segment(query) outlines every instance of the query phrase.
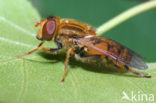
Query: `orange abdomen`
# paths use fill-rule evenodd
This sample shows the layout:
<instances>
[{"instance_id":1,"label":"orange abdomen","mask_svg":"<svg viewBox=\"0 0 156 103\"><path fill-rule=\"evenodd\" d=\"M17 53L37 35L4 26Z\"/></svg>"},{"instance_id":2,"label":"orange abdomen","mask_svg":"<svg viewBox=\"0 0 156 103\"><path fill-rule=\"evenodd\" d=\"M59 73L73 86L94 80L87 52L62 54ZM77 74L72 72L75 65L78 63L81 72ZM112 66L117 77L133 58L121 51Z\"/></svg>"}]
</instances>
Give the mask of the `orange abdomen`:
<instances>
[{"instance_id":1,"label":"orange abdomen","mask_svg":"<svg viewBox=\"0 0 156 103\"><path fill-rule=\"evenodd\" d=\"M128 53L128 49L111 40L106 38L101 38L103 39L95 39L91 40L93 44L93 48L88 48L88 54L91 55L100 55L102 59L105 59L112 62L120 67L123 67L126 62L128 64L131 60L131 56L129 52ZM124 63L120 62L119 61L119 60L122 61L123 59ZM113 56L110 56L111 55Z\"/></svg>"}]
</instances>

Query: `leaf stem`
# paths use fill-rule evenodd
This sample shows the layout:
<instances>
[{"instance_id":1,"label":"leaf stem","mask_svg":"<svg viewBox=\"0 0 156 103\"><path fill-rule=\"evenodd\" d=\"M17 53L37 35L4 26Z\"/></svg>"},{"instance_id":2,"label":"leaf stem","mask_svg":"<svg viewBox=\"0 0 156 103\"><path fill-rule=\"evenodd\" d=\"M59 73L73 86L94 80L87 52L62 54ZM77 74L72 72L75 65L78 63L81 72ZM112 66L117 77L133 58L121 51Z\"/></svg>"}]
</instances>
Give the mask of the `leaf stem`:
<instances>
[{"instance_id":1,"label":"leaf stem","mask_svg":"<svg viewBox=\"0 0 156 103\"><path fill-rule=\"evenodd\" d=\"M152 1L145 2L139 5L133 7L125 11L112 19L98 27L96 32L98 36L99 35L100 35L106 32L116 26L127 20L132 17L136 15L151 9L154 8L156 8L156 0L152 0Z\"/></svg>"}]
</instances>

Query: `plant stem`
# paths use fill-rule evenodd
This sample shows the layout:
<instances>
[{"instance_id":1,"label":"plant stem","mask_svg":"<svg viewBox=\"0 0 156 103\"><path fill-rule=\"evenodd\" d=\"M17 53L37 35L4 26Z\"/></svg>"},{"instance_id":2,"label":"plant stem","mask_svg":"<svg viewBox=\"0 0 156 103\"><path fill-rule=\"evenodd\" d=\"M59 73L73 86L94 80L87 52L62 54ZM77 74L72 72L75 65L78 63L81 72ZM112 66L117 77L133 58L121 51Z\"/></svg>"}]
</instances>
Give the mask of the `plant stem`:
<instances>
[{"instance_id":1,"label":"plant stem","mask_svg":"<svg viewBox=\"0 0 156 103\"><path fill-rule=\"evenodd\" d=\"M100 35L106 32L116 26L132 17L136 15L151 9L154 8L156 8L156 0L152 0L152 1L145 2L141 4L129 9L115 17L107 22L98 27L96 32L98 36L99 35Z\"/></svg>"}]
</instances>

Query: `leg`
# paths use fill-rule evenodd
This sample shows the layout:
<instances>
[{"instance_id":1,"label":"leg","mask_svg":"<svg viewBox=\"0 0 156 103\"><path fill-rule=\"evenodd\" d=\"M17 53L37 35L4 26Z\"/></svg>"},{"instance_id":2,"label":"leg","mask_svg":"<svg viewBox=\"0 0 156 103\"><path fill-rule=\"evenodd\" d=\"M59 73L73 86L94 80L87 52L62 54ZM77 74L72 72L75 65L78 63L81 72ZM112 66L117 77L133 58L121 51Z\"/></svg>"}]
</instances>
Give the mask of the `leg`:
<instances>
[{"instance_id":1,"label":"leg","mask_svg":"<svg viewBox=\"0 0 156 103\"><path fill-rule=\"evenodd\" d=\"M45 41L43 41L37 46L39 47L43 45Z\"/></svg>"},{"instance_id":2,"label":"leg","mask_svg":"<svg viewBox=\"0 0 156 103\"><path fill-rule=\"evenodd\" d=\"M19 56L15 56L16 58L20 58L24 56L28 55L34 52L39 49L40 45L41 47L45 41L43 41L37 46L39 47L35 48L32 50L24 54Z\"/></svg>"},{"instance_id":3,"label":"leg","mask_svg":"<svg viewBox=\"0 0 156 103\"><path fill-rule=\"evenodd\" d=\"M37 48L35 48L32 50L20 56L15 56L18 58L28 55L40 49L41 50L52 52L55 52L61 50L59 49L63 49L61 47L55 48L41 47L41 45L45 42L41 42Z\"/></svg>"},{"instance_id":4,"label":"leg","mask_svg":"<svg viewBox=\"0 0 156 103\"><path fill-rule=\"evenodd\" d=\"M67 71L67 66L70 56L71 52L72 54L72 49L70 48L67 52L66 58L65 61L65 67L63 77L61 81L62 82L64 82Z\"/></svg>"},{"instance_id":5,"label":"leg","mask_svg":"<svg viewBox=\"0 0 156 103\"><path fill-rule=\"evenodd\" d=\"M127 70L132 73L140 77L145 78L151 78L151 76L147 76L137 72L135 70L131 69L128 67L129 68L126 67Z\"/></svg>"}]
</instances>

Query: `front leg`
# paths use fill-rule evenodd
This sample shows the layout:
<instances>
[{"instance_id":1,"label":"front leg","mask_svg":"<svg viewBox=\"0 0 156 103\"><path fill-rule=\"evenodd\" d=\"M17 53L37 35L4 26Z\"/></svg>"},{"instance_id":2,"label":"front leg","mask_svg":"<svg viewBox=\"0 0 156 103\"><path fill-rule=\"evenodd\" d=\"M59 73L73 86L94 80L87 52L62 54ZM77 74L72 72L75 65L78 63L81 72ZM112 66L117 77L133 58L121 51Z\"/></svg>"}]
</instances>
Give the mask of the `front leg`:
<instances>
[{"instance_id":1,"label":"front leg","mask_svg":"<svg viewBox=\"0 0 156 103\"><path fill-rule=\"evenodd\" d=\"M41 47L44 42L44 41L40 43L37 48L35 48L32 50L22 55L18 56L15 57L20 58L22 58L20 57L26 56L38 50L42 50L52 52L52 53L55 52L60 51L62 49L62 45L61 44L57 44L58 46L58 48L51 48L45 47Z\"/></svg>"}]
</instances>

